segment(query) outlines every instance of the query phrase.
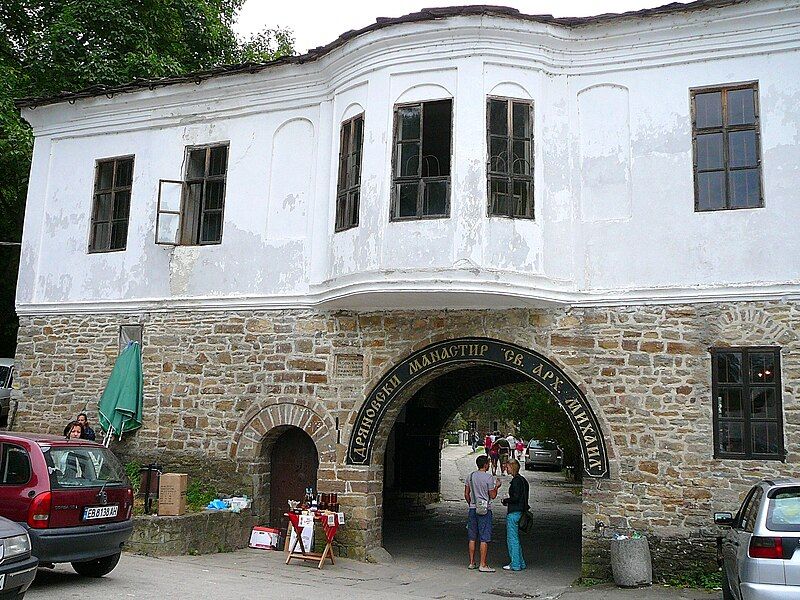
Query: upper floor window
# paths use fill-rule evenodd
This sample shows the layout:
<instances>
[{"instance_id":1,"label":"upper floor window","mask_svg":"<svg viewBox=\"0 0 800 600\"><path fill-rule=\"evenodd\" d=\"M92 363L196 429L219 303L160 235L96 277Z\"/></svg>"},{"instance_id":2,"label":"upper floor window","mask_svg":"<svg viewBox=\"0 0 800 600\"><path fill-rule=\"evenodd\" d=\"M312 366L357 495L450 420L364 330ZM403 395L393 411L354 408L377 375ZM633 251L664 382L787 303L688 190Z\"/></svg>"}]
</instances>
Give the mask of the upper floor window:
<instances>
[{"instance_id":1,"label":"upper floor window","mask_svg":"<svg viewBox=\"0 0 800 600\"><path fill-rule=\"evenodd\" d=\"M694 170L695 178L695 211L702 211L762 207L761 172L757 83L744 84L691 90L693 122Z\"/></svg>"},{"instance_id":2,"label":"upper floor window","mask_svg":"<svg viewBox=\"0 0 800 600\"><path fill-rule=\"evenodd\" d=\"M126 249L134 157L126 157L98 160L96 165L90 239L89 252L103 252Z\"/></svg>"},{"instance_id":3,"label":"upper floor window","mask_svg":"<svg viewBox=\"0 0 800 600\"><path fill-rule=\"evenodd\" d=\"M448 99L396 106L395 110L393 198L391 214L392 220L416 219L444 217L449 216L452 122L452 100Z\"/></svg>"},{"instance_id":4,"label":"upper floor window","mask_svg":"<svg viewBox=\"0 0 800 600\"><path fill-rule=\"evenodd\" d=\"M335 231L341 231L357 226L359 217L360 182L363 139L364 114L360 115L342 123L340 137L339 170L338 174Z\"/></svg>"},{"instance_id":5,"label":"upper floor window","mask_svg":"<svg viewBox=\"0 0 800 600\"><path fill-rule=\"evenodd\" d=\"M782 409L780 377L780 352L778 348L726 348L712 350L712 391L714 399L714 416L715 458L735 458L780 459L784 457L783 444Z\"/></svg>"},{"instance_id":6,"label":"upper floor window","mask_svg":"<svg viewBox=\"0 0 800 600\"><path fill-rule=\"evenodd\" d=\"M531 102L499 98L489 98L487 102L488 189L489 200L488 205L489 216L499 216L534 219L532 134L533 114Z\"/></svg>"},{"instance_id":7,"label":"upper floor window","mask_svg":"<svg viewBox=\"0 0 800 600\"><path fill-rule=\"evenodd\" d=\"M221 243L228 156L228 143L202 146L186 147L186 169L183 181L167 180L160 180L156 234L156 243L175 245L204 245Z\"/></svg>"}]
</instances>

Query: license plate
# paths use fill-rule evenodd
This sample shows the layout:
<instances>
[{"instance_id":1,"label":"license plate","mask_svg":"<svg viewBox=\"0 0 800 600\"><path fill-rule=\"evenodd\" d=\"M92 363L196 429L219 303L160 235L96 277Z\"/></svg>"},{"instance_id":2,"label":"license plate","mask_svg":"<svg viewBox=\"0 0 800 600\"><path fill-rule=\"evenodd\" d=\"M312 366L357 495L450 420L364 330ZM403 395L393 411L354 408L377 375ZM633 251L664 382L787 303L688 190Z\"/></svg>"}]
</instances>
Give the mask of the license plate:
<instances>
[{"instance_id":1,"label":"license plate","mask_svg":"<svg viewBox=\"0 0 800 600\"><path fill-rule=\"evenodd\" d=\"M103 519L115 517L118 513L118 505L106 506L88 507L84 508L83 519L86 520Z\"/></svg>"}]
</instances>

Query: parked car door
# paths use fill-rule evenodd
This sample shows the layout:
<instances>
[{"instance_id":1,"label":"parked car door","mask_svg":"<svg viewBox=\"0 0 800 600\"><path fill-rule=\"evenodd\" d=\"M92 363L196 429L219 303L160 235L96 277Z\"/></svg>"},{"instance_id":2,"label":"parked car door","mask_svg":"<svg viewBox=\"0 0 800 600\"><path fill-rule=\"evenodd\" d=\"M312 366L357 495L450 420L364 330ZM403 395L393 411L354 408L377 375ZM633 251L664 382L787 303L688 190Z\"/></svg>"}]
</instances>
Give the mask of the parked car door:
<instances>
[{"instance_id":1,"label":"parked car door","mask_svg":"<svg viewBox=\"0 0 800 600\"><path fill-rule=\"evenodd\" d=\"M733 594L736 598L740 598L738 582L740 581L739 565L740 551L743 547L746 555L750 536L745 531L746 517L754 505L753 499L758 489L757 485L750 490L738 511L730 530L724 538L722 548L724 568Z\"/></svg>"}]
</instances>

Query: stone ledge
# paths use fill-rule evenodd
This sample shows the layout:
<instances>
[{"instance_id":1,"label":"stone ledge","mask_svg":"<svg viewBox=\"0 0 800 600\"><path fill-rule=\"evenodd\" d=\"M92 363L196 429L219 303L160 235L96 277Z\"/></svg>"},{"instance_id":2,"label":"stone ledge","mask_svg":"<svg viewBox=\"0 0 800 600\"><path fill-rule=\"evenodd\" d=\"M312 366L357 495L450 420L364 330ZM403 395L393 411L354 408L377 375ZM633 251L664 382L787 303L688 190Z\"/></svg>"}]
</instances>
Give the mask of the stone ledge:
<instances>
[{"instance_id":1,"label":"stone ledge","mask_svg":"<svg viewBox=\"0 0 800 600\"><path fill-rule=\"evenodd\" d=\"M231 551L247 547L252 528L256 523L256 518L249 509L237 514L227 511L206 511L178 516L167 516L145 515L134 517L134 532L124 548L129 552L154 556L173 556L191 554L206 554Z\"/></svg>"}]
</instances>

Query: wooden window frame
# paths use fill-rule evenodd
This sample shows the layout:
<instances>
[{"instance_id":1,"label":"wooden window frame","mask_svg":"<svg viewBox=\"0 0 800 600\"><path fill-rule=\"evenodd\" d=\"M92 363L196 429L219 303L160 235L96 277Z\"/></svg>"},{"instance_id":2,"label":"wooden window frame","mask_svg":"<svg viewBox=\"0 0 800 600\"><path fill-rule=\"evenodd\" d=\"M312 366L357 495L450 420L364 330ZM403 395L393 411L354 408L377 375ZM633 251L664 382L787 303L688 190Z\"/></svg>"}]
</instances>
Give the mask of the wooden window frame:
<instances>
[{"instance_id":1,"label":"wooden window frame","mask_svg":"<svg viewBox=\"0 0 800 600\"><path fill-rule=\"evenodd\" d=\"M751 81L702 87L690 89L690 105L691 109L693 164L694 192L694 204L695 212L713 212L729 210L753 210L765 207L764 194L760 126L760 101L758 81ZM754 169L758 169L759 191L759 202L758 206L734 207L730 205L731 199L730 173L736 171ZM729 133L738 131L755 131L756 159L756 165L744 167L731 167L729 160ZM721 172L725 175L725 206L721 208L700 208L699 174L709 172ZM728 104L727 100L729 92L751 88L754 96L754 120L753 124L733 125L728 125ZM697 136L715 133L722 133L722 148L723 152L722 169L712 169L698 170ZM721 111L722 125L717 127L706 127L698 129L697 124L697 115L695 99L697 95L718 92L721 96Z\"/></svg>"},{"instance_id":2,"label":"wooden window frame","mask_svg":"<svg viewBox=\"0 0 800 600\"><path fill-rule=\"evenodd\" d=\"M453 98L436 98L422 101L394 104L394 111L392 162L392 197L390 215L390 222L397 222L436 219L445 219L450 217L451 203L451 187L453 148L453 136L454 130L453 123L455 102ZM450 168L447 176L422 176L423 165L424 104L450 101ZM398 176L397 159L398 148L401 142L399 137L400 129L399 112L401 108L418 106L420 111L419 139L415 140L419 143L417 175L413 176ZM425 195L425 189L428 184L446 182L445 209L443 213L427 215L423 214ZM398 191L400 184L419 182L419 186L417 194L417 206L415 215L399 216L400 208L400 195ZM404 139L402 142L413 142L413 139Z\"/></svg>"},{"instance_id":3,"label":"wooden window frame","mask_svg":"<svg viewBox=\"0 0 800 600\"><path fill-rule=\"evenodd\" d=\"M179 231L180 245L196 246L221 244L224 227L224 218L225 198L227 191L227 176L230 157L230 143L226 142L187 146L185 150L185 161L186 167L184 173ZM213 212L220 213L220 227L218 240L202 240L202 226L204 214ZM201 184L199 211L194 224L187 222L187 197L191 186ZM207 185L211 182L222 182L222 192L221 207L217 209L207 209L205 205L207 200ZM209 175L209 170L212 149L225 147L226 151L224 173L217 175ZM191 151L205 150L204 176L200 177L189 177Z\"/></svg>"},{"instance_id":4,"label":"wooden window frame","mask_svg":"<svg viewBox=\"0 0 800 600\"><path fill-rule=\"evenodd\" d=\"M130 220L130 211L135 160L135 155L124 155L120 156L100 159L95 160L94 185L89 237L88 253L97 253L120 252L126 250L127 246L128 228ZM110 218L102 221L98 219L99 205L99 195L111 193L111 205ZM131 183L125 186L117 186L117 175L119 164L123 161L130 161ZM101 165L113 162L112 184L110 188L99 190ZM127 211L127 216L123 218L116 218L116 196L121 192L128 192ZM96 226L102 223L109 223L108 247L97 247ZM125 242L121 247L111 248L114 235L115 224L124 222L126 227Z\"/></svg>"},{"instance_id":5,"label":"wooden window frame","mask_svg":"<svg viewBox=\"0 0 800 600\"><path fill-rule=\"evenodd\" d=\"M531 100L494 96L487 96L485 107L486 111L487 174L487 217L493 217L535 220L534 181L534 106ZM491 142L493 138L506 138L506 156L512 156L514 141L521 141L528 145L528 153L530 157L530 164L527 174L513 174L513 167L503 171L492 170L493 164L491 152L492 146ZM512 205L510 213L495 212L492 191L492 181L506 181L511 198L513 199L513 187L514 181L522 181L527 188L529 201L526 212L522 214L515 210L516 204ZM506 103L506 115L507 135L503 136L491 133L490 126L490 104L494 101L501 101ZM518 138L513 136L513 110L514 104L522 104L527 105L530 137L526 138Z\"/></svg>"},{"instance_id":6,"label":"wooden window frame","mask_svg":"<svg viewBox=\"0 0 800 600\"><path fill-rule=\"evenodd\" d=\"M780 348L772 346L750 346L746 347L723 347L710 349L712 369L712 400L714 459L771 460L785 461L786 454L783 415L783 400L782 396ZM780 442L777 453L772 454L756 453L752 452L752 424L754 422L776 423ZM754 387L774 390L776 402L776 417L756 419L752 418L750 391ZM750 382L750 354L769 353L773 354L775 363L774 382L767 384ZM720 450L720 427L723 422L739 422L743 424L744 452L726 452ZM741 372L741 383L718 382L717 360L719 355L741 353L742 357ZM719 416L720 390L724 388L737 388L741 390L742 418L731 417L727 418Z\"/></svg>"},{"instance_id":7,"label":"wooden window frame","mask_svg":"<svg viewBox=\"0 0 800 600\"><path fill-rule=\"evenodd\" d=\"M340 141L336 200L335 233L358 227L359 221L360 191L364 135L364 114L363 112L343 122L340 127ZM359 141L359 147L355 149L355 126L358 121L361 125L361 137Z\"/></svg>"}]
</instances>

